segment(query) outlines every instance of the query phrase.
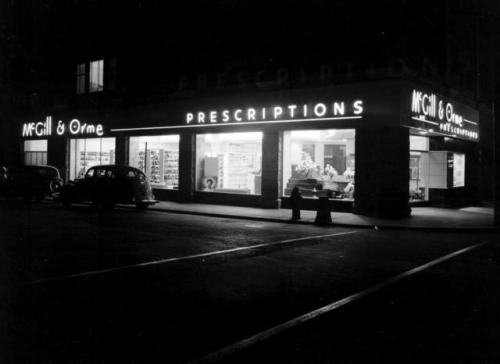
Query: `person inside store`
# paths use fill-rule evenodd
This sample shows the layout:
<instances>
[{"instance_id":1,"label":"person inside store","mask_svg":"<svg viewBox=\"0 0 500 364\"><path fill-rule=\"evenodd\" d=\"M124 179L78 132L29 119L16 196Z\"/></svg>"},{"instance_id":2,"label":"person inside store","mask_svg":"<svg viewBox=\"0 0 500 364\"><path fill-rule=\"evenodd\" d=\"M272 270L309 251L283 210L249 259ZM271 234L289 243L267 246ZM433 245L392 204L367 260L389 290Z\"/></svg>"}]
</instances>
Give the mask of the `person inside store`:
<instances>
[{"instance_id":1,"label":"person inside store","mask_svg":"<svg viewBox=\"0 0 500 364\"><path fill-rule=\"evenodd\" d=\"M206 178L205 181L205 186L204 191L214 191L215 187L215 182L213 178Z\"/></svg>"},{"instance_id":2,"label":"person inside store","mask_svg":"<svg viewBox=\"0 0 500 364\"><path fill-rule=\"evenodd\" d=\"M344 189L344 193L347 199L348 198L353 198L354 188L354 180L351 180Z\"/></svg>"}]
</instances>

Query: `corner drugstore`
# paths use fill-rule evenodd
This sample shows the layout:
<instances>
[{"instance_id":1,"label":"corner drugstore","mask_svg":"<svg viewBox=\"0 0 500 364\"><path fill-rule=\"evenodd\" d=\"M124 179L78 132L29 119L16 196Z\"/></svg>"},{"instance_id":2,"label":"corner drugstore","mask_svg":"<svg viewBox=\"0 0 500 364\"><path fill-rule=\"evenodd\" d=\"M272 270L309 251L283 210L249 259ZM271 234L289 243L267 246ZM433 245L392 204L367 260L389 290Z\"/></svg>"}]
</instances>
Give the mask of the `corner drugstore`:
<instances>
[{"instance_id":1,"label":"corner drugstore","mask_svg":"<svg viewBox=\"0 0 500 364\"><path fill-rule=\"evenodd\" d=\"M305 208L314 208L315 197L327 189L333 191L332 206L336 209L361 213L403 216L408 214L412 203L443 203L471 198L479 186L478 175L479 114L477 110L442 95L426 85L404 80L386 80L317 88L235 93L229 96L191 98L141 106L123 110L75 110L36 116L21 123L23 159L25 164L50 164L59 168L66 180L81 177L89 167L99 164L127 164L143 170L149 177L158 198L163 200L190 201L271 208L288 207L291 190L296 186L301 188Z\"/></svg>"}]
</instances>

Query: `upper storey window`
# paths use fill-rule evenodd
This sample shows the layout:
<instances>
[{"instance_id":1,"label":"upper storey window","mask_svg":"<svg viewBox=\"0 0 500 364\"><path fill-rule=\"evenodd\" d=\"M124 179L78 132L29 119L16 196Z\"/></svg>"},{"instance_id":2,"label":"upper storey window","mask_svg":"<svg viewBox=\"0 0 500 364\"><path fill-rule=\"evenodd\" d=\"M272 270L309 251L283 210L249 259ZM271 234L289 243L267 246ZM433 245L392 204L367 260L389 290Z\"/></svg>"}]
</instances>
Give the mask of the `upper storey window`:
<instances>
[{"instance_id":1,"label":"upper storey window","mask_svg":"<svg viewBox=\"0 0 500 364\"><path fill-rule=\"evenodd\" d=\"M92 62L78 64L76 68L76 93L79 94L91 93L104 91L104 61L102 58L101 60L91 61Z\"/></svg>"},{"instance_id":2,"label":"upper storey window","mask_svg":"<svg viewBox=\"0 0 500 364\"><path fill-rule=\"evenodd\" d=\"M79 94L84 94L86 91L86 65L87 64L83 63L77 65L76 76L76 93Z\"/></svg>"},{"instance_id":3,"label":"upper storey window","mask_svg":"<svg viewBox=\"0 0 500 364\"><path fill-rule=\"evenodd\" d=\"M104 60L98 60L96 61L90 62L89 73L89 92L98 92L103 91L104 87L103 82Z\"/></svg>"}]
</instances>

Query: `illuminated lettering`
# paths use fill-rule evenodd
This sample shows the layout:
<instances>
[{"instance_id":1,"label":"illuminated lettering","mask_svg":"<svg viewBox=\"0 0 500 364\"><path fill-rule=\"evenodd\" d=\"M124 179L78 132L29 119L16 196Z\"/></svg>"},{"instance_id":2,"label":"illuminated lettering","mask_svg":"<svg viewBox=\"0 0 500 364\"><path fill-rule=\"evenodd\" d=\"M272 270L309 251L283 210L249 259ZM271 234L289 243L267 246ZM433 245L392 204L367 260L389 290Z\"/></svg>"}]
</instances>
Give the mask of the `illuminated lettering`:
<instances>
[{"instance_id":1,"label":"illuminated lettering","mask_svg":"<svg viewBox=\"0 0 500 364\"><path fill-rule=\"evenodd\" d=\"M252 107L244 108L192 112L186 113L185 119L187 124L192 124L196 121L199 124L204 124L209 122L213 124L219 123L244 122L267 123L274 120L287 121L304 121L316 118L325 118L323 119L344 117L349 118L360 118L364 111L363 101L358 99L351 102L339 101L333 101L328 104L322 102L313 104L296 104L280 105L256 108ZM421 102L416 108L422 108ZM424 104L428 107L427 98ZM346 104L352 106L352 108L346 107ZM351 115L348 115L350 111Z\"/></svg>"},{"instance_id":2,"label":"illuminated lettering","mask_svg":"<svg viewBox=\"0 0 500 364\"><path fill-rule=\"evenodd\" d=\"M354 102L353 107L354 111L353 112L355 115L359 115L363 113L363 102L364 101L358 100Z\"/></svg>"},{"instance_id":3,"label":"illuminated lettering","mask_svg":"<svg viewBox=\"0 0 500 364\"><path fill-rule=\"evenodd\" d=\"M411 111L416 115L411 118L423 123L436 124L440 131L451 135L455 137L460 136L464 136L471 139L477 139L478 135L477 131L471 130L464 128L464 119L463 115L456 113L454 103L448 101L433 93L424 93L417 90L413 90L412 95ZM478 122L467 121L476 126ZM421 124L417 125L420 129Z\"/></svg>"},{"instance_id":4,"label":"illuminated lettering","mask_svg":"<svg viewBox=\"0 0 500 364\"><path fill-rule=\"evenodd\" d=\"M241 117L242 109L237 109L234 113L234 119L237 121L241 121L242 119Z\"/></svg>"},{"instance_id":5,"label":"illuminated lettering","mask_svg":"<svg viewBox=\"0 0 500 364\"><path fill-rule=\"evenodd\" d=\"M339 102L335 102L333 105L333 111L334 115L344 115L345 113L345 107L344 102L338 103Z\"/></svg>"},{"instance_id":6,"label":"illuminated lettering","mask_svg":"<svg viewBox=\"0 0 500 364\"><path fill-rule=\"evenodd\" d=\"M67 125L62 120L58 120L57 126L55 130L55 133L60 136L64 135L67 129L71 135L96 134L100 136L105 132L101 124L82 123L76 118L73 118ZM44 121L32 122L23 124L22 135L24 137L29 137L34 135L39 137L52 135L52 116L47 116Z\"/></svg>"},{"instance_id":7,"label":"illuminated lettering","mask_svg":"<svg viewBox=\"0 0 500 364\"><path fill-rule=\"evenodd\" d=\"M74 134L78 134L78 133L80 130L80 123L78 119L72 119L69 125L69 129L70 133L74 135Z\"/></svg>"},{"instance_id":8,"label":"illuminated lettering","mask_svg":"<svg viewBox=\"0 0 500 364\"><path fill-rule=\"evenodd\" d=\"M412 102L412 112L419 113L420 113L419 104L420 106L420 101L422 97L422 92L421 92L414 90L413 89Z\"/></svg>"},{"instance_id":9,"label":"illuminated lettering","mask_svg":"<svg viewBox=\"0 0 500 364\"><path fill-rule=\"evenodd\" d=\"M227 122L229 119L229 110L224 110L222 113L222 120L223 122Z\"/></svg>"},{"instance_id":10,"label":"illuminated lettering","mask_svg":"<svg viewBox=\"0 0 500 364\"><path fill-rule=\"evenodd\" d=\"M250 107L247 111L247 120L255 120L255 109L251 108Z\"/></svg>"},{"instance_id":11,"label":"illuminated lettering","mask_svg":"<svg viewBox=\"0 0 500 364\"><path fill-rule=\"evenodd\" d=\"M58 123L56 130L57 134L59 135L63 135L65 131L65 126L62 120L59 120Z\"/></svg>"},{"instance_id":12,"label":"illuminated lettering","mask_svg":"<svg viewBox=\"0 0 500 364\"><path fill-rule=\"evenodd\" d=\"M282 107L277 106L275 107L274 108L274 113L273 111L274 119L276 119L281 115L283 111Z\"/></svg>"},{"instance_id":13,"label":"illuminated lettering","mask_svg":"<svg viewBox=\"0 0 500 364\"><path fill-rule=\"evenodd\" d=\"M315 105L314 109L314 113L317 117L321 117L325 115L327 110L326 105L322 103L319 103Z\"/></svg>"},{"instance_id":14,"label":"illuminated lettering","mask_svg":"<svg viewBox=\"0 0 500 364\"><path fill-rule=\"evenodd\" d=\"M32 136L32 134L34 127L34 123L24 123L23 126L22 136L25 137Z\"/></svg>"},{"instance_id":15,"label":"illuminated lettering","mask_svg":"<svg viewBox=\"0 0 500 364\"><path fill-rule=\"evenodd\" d=\"M217 121L217 112L215 111L210 111L210 123L216 123Z\"/></svg>"}]
</instances>

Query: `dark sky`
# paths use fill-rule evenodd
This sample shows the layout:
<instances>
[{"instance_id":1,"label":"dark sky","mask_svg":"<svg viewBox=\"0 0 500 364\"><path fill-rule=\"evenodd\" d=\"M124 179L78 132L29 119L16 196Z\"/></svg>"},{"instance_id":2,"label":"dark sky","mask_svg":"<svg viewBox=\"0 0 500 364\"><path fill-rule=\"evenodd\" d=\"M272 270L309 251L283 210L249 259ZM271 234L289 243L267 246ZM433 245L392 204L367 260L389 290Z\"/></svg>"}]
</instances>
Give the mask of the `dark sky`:
<instances>
[{"instance_id":1,"label":"dark sky","mask_svg":"<svg viewBox=\"0 0 500 364\"><path fill-rule=\"evenodd\" d=\"M5 8L11 16L4 20L2 46L11 57L6 61L10 66L8 78L20 85L33 84L73 85L74 68L77 63L104 57L116 57L130 82L148 85L170 79L179 74L211 74L241 70L248 72L263 69L313 67L323 63L347 63L385 65L391 59L401 57L420 68L423 59L431 60L440 74L447 67L457 74L474 74L477 60L486 73L491 61L491 29L497 10L491 1L449 1L410 0L366 2L323 0L300 1L202 0L169 1L149 0L142 1L40 0L3 0Z\"/></svg>"}]
</instances>

